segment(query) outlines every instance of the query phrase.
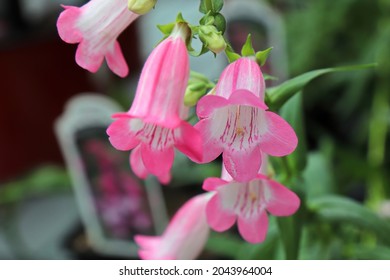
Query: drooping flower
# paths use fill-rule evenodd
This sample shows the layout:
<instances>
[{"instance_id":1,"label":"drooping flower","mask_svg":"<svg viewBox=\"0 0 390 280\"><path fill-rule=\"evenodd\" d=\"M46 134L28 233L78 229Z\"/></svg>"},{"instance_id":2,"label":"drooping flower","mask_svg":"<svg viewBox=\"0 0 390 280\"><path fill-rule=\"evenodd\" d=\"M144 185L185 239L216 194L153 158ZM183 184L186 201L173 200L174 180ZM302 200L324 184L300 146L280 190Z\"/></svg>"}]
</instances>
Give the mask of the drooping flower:
<instances>
[{"instance_id":1,"label":"drooping flower","mask_svg":"<svg viewBox=\"0 0 390 280\"><path fill-rule=\"evenodd\" d=\"M261 152L274 156L283 156L291 153L297 147L297 138L295 133L288 123L275 113L267 111L268 107L263 103L265 87L264 79L259 66L255 61L247 57L243 57L226 67L217 84L214 94L205 95L197 104L197 114L200 120L195 127L199 130L202 135L204 150L202 162L210 162L223 153L223 161L227 170L235 180L242 182L248 181L256 177L261 164Z\"/></svg>"},{"instance_id":2,"label":"drooping flower","mask_svg":"<svg viewBox=\"0 0 390 280\"><path fill-rule=\"evenodd\" d=\"M244 183L234 181L224 168L222 178L209 178L204 181L203 189L214 193L206 207L207 222L212 229L219 232L225 231L231 227L237 222L239 232L246 241L252 243L258 243L263 242L266 237L268 226L268 219L267 212L275 216L288 216L293 214L298 210L300 203L299 197L293 192L279 183L270 179L265 176L260 174L255 178L248 182Z\"/></svg>"},{"instance_id":3,"label":"drooping flower","mask_svg":"<svg viewBox=\"0 0 390 280\"><path fill-rule=\"evenodd\" d=\"M62 40L72 44L79 43L76 53L76 61L79 66L93 73L97 71L105 58L110 69L119 76L124 78L128 73L128 67L117 39L118 37L139 15L128 10L127 4L127 0L92 0L81 7L67 6L62 6L66 9L60 15L57 22L57 26L58 32Z\"/></svg>"},{"instance_id":4,"label":"drooping flower","mask_svg":"<svg viewBox=\"0 0 390 280\"><path fill-rule=\"evenodd\" d=\"M210 197L210 193L205 193L192 198L183 205L175 214L162 236L145 236L139 235L135 236L136 243L140 246L139 255L141 259L153 259L157 260L166 259L175 260L173 259L186 260L195 259L201 252L208 238L210 229L206 221L205 207Z\"/></svg>"},{"instance_id":5,"label":"drooping flower","mask_svg":"<svg viewBox=\"0 0 390 280\"><path fill-rule=\"evenodd\" d=\"M201 160L202 154L202 147L200 134L197 130L184 120L188 114L188 110L184 105L183 99L189 75L189 59L185 41L188 35L188 26L184 23L178 23L174 29L171 35L158 45L148 58L143 68L133 103L128 113L119 113L112 116L116 119L107 130L112 145L119 150L129 150L133 149L130 161L134 173L141 178L145 178L149 173L157 176L162 183L168 183L174 158L174 147L195 160Z\"/></svg>"}]
</instances>

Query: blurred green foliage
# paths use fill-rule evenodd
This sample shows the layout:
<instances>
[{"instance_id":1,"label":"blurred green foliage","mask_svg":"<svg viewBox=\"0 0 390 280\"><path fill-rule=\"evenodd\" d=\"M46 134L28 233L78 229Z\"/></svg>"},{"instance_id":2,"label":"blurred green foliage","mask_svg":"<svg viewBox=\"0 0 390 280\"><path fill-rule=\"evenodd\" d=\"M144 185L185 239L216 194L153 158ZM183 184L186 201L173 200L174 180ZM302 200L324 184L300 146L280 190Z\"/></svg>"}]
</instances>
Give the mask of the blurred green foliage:
<instances>
[{"instance_id":1,"label":"blurred green foliage","mask_svg":"<svg viewBox=\"0 0 390 280\"><path fill-rule=\"evenodd\" d=\"M235 234L212 237L207 248L237 259L292 259L390 259L390 214L380 210L390 195L389 127L390 123L389 99L390 95L390 1L382 0L344 0L340 1L318 0L271 0L266 1L282 14L286 23L290 73L293 78L276 87L267 90L267 104L274 110L278 110L293 126L299 137L298 149L287 158L271 158L276 178L297 192L302 202L300 210L293 217L271 219L269 232L263 244L251 245L241 241L240 247ZM359 65L377 63L376 67L365 70L339 72L347 65Z\"/></svg>"}]
</instances>

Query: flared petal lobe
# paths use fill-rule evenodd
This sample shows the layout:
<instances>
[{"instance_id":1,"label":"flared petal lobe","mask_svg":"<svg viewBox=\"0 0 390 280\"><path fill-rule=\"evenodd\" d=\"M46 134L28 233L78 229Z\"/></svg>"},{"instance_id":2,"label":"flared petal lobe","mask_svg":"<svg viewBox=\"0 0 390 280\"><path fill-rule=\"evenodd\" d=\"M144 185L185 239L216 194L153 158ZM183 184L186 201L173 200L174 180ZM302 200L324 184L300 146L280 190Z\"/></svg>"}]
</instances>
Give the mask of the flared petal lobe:
<instances>
[{"instance_id":1,"label":"flared petal lobe","mask_svg":"<svg viewBox=\"0 0 390 280\"><path fill-rule=\"evenodd\" d=\"M158 237L151 237L138 235L134 238L140 248L139 255L142 259L151 259L158 260L169 259L186 260L195 259L201 252L208 238L209 232L209 227L206 221L206 217L205 208L208 201L209 201L210 195L206 193L192 198L188 201L179 209L170 222L168 226L162 235Z\"/></svg>"}]
</instances>

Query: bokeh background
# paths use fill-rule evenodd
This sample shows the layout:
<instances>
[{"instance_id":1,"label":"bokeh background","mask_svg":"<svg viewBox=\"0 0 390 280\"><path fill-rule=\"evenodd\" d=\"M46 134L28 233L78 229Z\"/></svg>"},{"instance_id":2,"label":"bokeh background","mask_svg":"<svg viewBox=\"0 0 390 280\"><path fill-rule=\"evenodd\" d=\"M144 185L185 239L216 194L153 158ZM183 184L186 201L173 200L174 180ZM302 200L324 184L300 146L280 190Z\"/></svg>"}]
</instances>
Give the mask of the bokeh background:
<instances>
[{"instance_id":1,"label":"bokeh background","mask_svg":"<svg viewBox=\"0 0 390 280\"><path fill-rule=\"evenodd\" d=\"M154 25L173 21L178 11L182 11L185 18L194 23L201 17L197 9L199 1L159 1L155 9L132 25L121 35L120 42L130 69L130 76L121 80L104 67L97 74L91 74L77 66L74 60L76 46L63 43L56 32L56 20L62 9L60 4L81 6L85 1L79 0L1 0L0 5L0 231L0 259L70 259L135 258L114 253L105 254L96 249L90 241L80 215L80 201L76 200L74 189L79 186L71 179L54 128L54 123L63 113L69 99L84 92L97 92L114 100L125 110L129 108L143 62L153 47L162 37ZM390 2L385 0L342 0L338 1L318 0L228 0L222 12L229 22L227 35L234 45L241 46L249 30L253 34L256 49L275 47L265 71L280 78L273 85L311 70L339 66L378 62L375 68L324 75L309 83L303 91L303 110L306 140L309 152L308 163L304 172L305 186L312 194L330 193L345 196L362 205L377 215L382 223L388 223L390 216L390 159L389 155L390 97ZM369 230L342 224L313 223L307 235L320 233L326 236L317 243L304 236L307 240L301 243L313 247L299 256L304 259L353 259L357 258L390 259L390 249L377 250L377 236ZM163 197L168 217L172 215L181 204L194 194L201 192L201 184L204 178L219 175L219 163L197 166L179 157L173 171L172 184L162 187ZM212 54L191 62L194 69L205 74L211 79L216 79L227 62L223 54L214 59ZM201 258L234 258L230 250L224 250L220 246L236 250L238 245L235 238L228 237L221 246L211 241ZM279 254L272 254L273 242L267 246L245 248L244 252L257 249L254 257L242 253L241 258L284 258ZM121 170L129 170L127 158L114 160L123 163ZM120 233L113 238L132 238ZM95 139L105 139L99 131ZM240 13L236 6L248 12Z\"/></svg>"}]
</instances>

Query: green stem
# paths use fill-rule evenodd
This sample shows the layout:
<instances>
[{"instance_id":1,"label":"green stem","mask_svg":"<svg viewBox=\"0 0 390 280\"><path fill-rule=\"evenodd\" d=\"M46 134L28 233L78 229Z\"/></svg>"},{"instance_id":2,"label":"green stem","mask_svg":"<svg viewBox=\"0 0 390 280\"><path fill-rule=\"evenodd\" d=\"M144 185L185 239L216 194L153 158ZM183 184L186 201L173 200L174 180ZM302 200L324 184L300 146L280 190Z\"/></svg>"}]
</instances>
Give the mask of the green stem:
<instances>
[{"instance_id":1,"label":"green stem","mask_svg":"<svg viewBox=\"0 0 390 280\"><path fill-rule=\"evenodd\" d=\"M282 218L278 218L279 234L282 240L283 245L285 253L285 258L288 260L294 260L298 259L299 249L299 243L295 235L296 232L294 226L295 228L294 221L294 217L286 217Z\"/></svg>"}]
</instances>

